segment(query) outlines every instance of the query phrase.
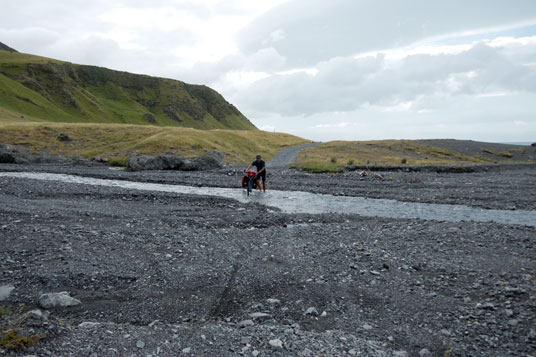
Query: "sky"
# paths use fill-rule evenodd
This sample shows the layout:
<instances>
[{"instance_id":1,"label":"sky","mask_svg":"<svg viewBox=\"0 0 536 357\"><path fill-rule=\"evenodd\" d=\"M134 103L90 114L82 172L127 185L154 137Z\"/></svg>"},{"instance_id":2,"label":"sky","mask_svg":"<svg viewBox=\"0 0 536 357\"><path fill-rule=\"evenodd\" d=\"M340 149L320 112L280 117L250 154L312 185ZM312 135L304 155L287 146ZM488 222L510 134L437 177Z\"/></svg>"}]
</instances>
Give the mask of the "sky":
<instances>
[{"instance_id":1,"label":"sky","mask_svg":"<svg viewBox=\"0 0 536 357\"><path fill-rule=\"evenodd\" d=\"M457 0L441 1L419 0L155 0L151 1L133 0L30 0L14 1L0 0L0 41L19 51L84 64L102 66L118 70L176 79L191 83L207 85L217 90L262 130L284 132L319 141L342 140L449 138L501 142L536 142L536 0Z\"/></svg>"}]
</instances>

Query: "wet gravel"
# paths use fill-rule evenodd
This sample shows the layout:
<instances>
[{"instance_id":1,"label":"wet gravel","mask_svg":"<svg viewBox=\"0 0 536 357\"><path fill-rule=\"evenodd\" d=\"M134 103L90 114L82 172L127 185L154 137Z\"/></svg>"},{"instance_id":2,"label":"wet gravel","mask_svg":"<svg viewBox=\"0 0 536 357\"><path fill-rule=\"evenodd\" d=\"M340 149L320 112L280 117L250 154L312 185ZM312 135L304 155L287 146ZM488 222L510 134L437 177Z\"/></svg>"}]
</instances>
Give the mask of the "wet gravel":
<instances>
[{"instance_id":1,"label":"wet gravel","mask_svg":"<svg viewBox=\"0 0 536 357\"><path fill-rule=\"evenodd\" d=\"M535 227L469 222L444 222L334 214L284 214L278 209L213 197L137 191L123 189L0 177L0 203L0 223L0 286L15 287L1 304L15 310L21 302L25 311L38 308L40 294L65 291L81 302L80 306L49 308L50 317L31 316L21 326L29 333L39 332L43 338L28 354L65 356L138 355L287 355L444 356L532 356L536 351ZM300 190L424 202L464 204L495 208L534 209L536 171L531 167L512 167L465 174L382 172L383 178L352 173L315 176L291 170L269 172L270 188ZM237 166L209 173L155 172L127 173L100 167L81 167L0 165L0 171L43 171L149 182L236 187L240 173Z\"/></svg>"}]
</instances>

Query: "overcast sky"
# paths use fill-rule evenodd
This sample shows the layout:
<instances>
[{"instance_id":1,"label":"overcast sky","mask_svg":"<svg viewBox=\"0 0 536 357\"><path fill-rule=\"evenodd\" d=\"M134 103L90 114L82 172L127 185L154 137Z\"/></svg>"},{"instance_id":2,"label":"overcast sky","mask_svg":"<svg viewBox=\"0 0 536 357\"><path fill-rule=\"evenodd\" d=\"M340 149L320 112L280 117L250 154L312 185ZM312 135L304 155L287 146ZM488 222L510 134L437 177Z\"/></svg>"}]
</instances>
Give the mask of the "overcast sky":
<instances>
[{"instance_id":1,"label":"overcast sky","mask_svg":"<svg viewBox=\"0 0 536 357\"><path fill-rule=\"evenodd\" d=\"M520 141L536 141L536 0L322 0L113 0L30 0L14 1L0 0L0 41L20 51L85 64L182 80L190 83L205 84L219 91L261 129L291 133L314 140L358 140L396 138L450 138L505 142Z\"/></svg>"}]
</instances>

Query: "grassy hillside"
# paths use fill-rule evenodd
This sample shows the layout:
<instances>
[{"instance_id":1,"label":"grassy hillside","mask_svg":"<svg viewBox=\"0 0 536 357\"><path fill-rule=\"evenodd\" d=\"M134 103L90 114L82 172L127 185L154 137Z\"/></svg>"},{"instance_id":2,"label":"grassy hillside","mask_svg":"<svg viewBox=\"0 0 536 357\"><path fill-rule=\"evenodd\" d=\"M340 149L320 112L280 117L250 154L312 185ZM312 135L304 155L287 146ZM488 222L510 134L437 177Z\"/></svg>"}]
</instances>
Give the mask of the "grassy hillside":
<instances>
[{"instance_id":1,"label":"grassy hillside","mask_svg":"<svg viewBox=\"0 0 536 357\"><path fill-rule=\"evenodd\" d=\"M201 129L224 129L257 130L251 122L217 92L205 86L188 84L180 81L121 72L99 67L79 65L27 54L7 51L0 48L0 120L5 120L23 117L28 120L39 121L82 123L112 123L165 126L177 126Z\"/></svg>"},{"instance_id":2,"label":"grassy hillside","mask_svg":"<svg viewBox=\"0 0 536 357\"><path fill-rule=\"evenodd\" d=\"M51 154L80 155L87 158L98 157L106 157L121 164L129 153L147 154L171 152L190 157L196 156L214 149L220 150L226 154L225 161L231 163L246 163L252 161L255 154L260 153L269 161L276 152L284 148L309 142L304 139L287 134L265 132L258 130L200 130L189 128L110 124L33 123L31 122L17 123L0 121L0 142L26 148L36 153L48 150ZM68 141L60 140L60 134L66 135L72 140Z\"/></svg>"},{"instance_id":3,"label":"grassy hillside","mask_svg":"<svg viewBox=\"0 0 536 357\"><path fill-rule=\"evenodd\" d=\"M340 166L351 165L375 166L392 165L431 165L464 164L522 163L529 163L534 160L535 152L534 148L481 142L452 140L379 140L375 141L350 142L346 141L335 141L324 143L318 146L304 150L299 155L295 166L317 172L328 171L338 171Z\"/></svg>"}]
</instances>

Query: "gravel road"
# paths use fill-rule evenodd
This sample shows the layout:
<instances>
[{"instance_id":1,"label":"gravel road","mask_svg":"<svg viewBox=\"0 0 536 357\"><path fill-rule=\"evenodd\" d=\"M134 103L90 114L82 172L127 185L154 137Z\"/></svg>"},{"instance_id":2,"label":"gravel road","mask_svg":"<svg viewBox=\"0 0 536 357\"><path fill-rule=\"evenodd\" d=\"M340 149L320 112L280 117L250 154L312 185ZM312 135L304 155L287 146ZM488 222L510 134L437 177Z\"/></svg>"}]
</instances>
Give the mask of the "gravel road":
<instances>
[{"instance_id":1,"label":"gravel road","mask_svg":"<svg viewBox=\"0 0 536 357\"><path fill-rule=\"evenodd\" d=\"M63 356L152 355L340 356L345 355L392 356L532 356L536 351L535 227L473 222L448 222L370 217L347 214L285 214L276 208L215 197L138 191L114 187L103 187L0 177L0 202L7 203L0 206L0 286L13 286L0 303L15 312L22 302L25 311L35 309L20 327L27 334L39 333L42 338L27 354ZM291 170L270 170L269 187L370 197L393 198L410 202L464 203L479 207L535 210L535 169L531 166L497 168L480 173L382 172L382 177L354 172L330 175L313 175ZM52 172L138 181L210 186L237 187L241 168L231 167L215 172L121 172L102 167L78 167L38 165L0 165L0 171ZM40 308L40 294L64 291L82 302L77 306ZM16 352L0 350L0 354L12 355Z\"/></svg>"},{"instance_id":2,"label":"gravel road","mask_svg":"<svg viewBox=\"0 0 536 357\"><path fill-rule=\"evenodd\" d=\"M287 168L296 161L298 155L302 150L319 145L321 143L311 143L292 147L279 151L270 162L267 163L267 168L271 169L272 168L279 168L277 169Z\"/></svg>"}]
</instances>

